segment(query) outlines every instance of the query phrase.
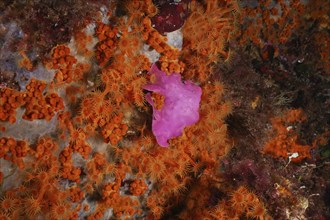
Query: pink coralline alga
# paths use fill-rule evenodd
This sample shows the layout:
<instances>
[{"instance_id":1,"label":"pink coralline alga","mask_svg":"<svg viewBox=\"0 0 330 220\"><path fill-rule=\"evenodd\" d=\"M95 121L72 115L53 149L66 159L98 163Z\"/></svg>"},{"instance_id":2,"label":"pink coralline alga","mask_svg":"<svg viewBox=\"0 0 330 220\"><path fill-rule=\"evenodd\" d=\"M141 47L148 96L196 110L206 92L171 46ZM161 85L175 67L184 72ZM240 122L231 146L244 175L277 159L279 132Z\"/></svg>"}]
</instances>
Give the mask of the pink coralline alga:
<instances>
[{"instance_id":1,"label":"pink coralline alga","mask_svg":"<svg viewBox=\"0 0 330 220\"><path fill-rule=\"evenodd\" d=\"M180 74L176 73L169 75L162 71L153 63L149 74L155 74L155 83L146 85L144 89L160 94L165 97L163 107L157 110L149 92L146 96L146 100L152 105L153 109L152 131L156 138L158 144L164 147L168 147L168 139L182 135L184 127L194 124L199 120L199 106L202 92L201 88L190 81L182 81Z\"/></svg>"}]
</instances>

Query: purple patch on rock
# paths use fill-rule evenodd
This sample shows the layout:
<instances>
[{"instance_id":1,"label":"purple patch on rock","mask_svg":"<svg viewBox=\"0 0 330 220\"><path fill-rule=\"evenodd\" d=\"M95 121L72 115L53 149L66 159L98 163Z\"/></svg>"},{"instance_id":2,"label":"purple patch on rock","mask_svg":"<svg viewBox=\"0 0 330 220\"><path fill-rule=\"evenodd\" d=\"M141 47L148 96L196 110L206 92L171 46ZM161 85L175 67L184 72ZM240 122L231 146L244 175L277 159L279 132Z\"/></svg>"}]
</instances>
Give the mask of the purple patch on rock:
<instances>
[{"instance_id":1,"label":"purple patch on rock","mask_svg":"<svg viewBox=\"0 0 330 220\"><path fill-rule=\"evenodd\" d=\"M177 73L173 73L169 75L162 71L154 64L153 64L150 70L149 74L154 74L156 77L155 83L144 86L144 89L163 95L165 97L163 106L160 110L156 109L150 93L146 94L146 100L152 105L153 109L152 131L159 145L167 148L169 139L182 135L184 127L195 124L199 119L199 106L202 92L201 88L190 81L181 82L181 75Z\"/></svg>"}]
</instances>

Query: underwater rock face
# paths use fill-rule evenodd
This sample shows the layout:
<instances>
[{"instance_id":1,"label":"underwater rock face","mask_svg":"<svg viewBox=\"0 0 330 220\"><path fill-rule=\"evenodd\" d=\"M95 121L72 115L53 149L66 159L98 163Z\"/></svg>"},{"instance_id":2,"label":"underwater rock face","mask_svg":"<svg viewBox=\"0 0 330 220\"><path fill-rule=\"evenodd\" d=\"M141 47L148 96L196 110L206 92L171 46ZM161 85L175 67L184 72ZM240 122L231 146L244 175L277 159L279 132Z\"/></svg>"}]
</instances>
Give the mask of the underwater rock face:
<instances>
[{"instance_id":1,"label":"underwater rock face","mask_svg":"<svg viewBox=\"0 0 330 220\"><path fill-rule=\"evenodd\" d=\"M190 81L186 81L182 82L180 74L176 73L172 73L171 75L166 75L166 73L158 69L158 68L154 63L149 73L155 75L156 79L154 83L144 86L144 89L160 94L165 97L164 103L162 109L157 109L150 93L146 94L146 100L152 105L153 109L152 131L156 138L159 145L166 147L168 146L168 140L181 135L184 127L194 124L199 120L199 106L202 92L201 88Z\"/></svg>"}]
</instances>

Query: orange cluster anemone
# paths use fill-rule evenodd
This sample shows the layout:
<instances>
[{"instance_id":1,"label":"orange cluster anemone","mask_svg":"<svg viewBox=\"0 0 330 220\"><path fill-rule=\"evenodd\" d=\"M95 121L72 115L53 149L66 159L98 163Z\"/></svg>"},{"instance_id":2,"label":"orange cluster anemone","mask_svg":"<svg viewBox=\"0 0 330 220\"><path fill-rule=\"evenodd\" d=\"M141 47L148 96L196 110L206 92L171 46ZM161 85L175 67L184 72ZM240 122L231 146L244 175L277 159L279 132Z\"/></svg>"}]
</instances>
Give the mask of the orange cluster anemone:
<instances>
[{"instance_id":1,"label":"orange cluster anemone","mask_svg":"<svg viewBox=\"0 0 330 220\"><path fill-rule=\"evenodd\" d=\"M300 24L300 19L303 14L305 7L304 2L295 0L285 1L281 0L272 5L270 1L259 1L256 7L246 6L242 8L238 17L237 18L237 23L242 25L242 28L238 29L235 35L237 37L239 45L243 45L250 41L261 49L267 44L277 45L284 44L289 40L294 30L298 28Z\"/></svg>"},{"instance_id":2,"label":"orange cluster anemone","mask_svg":"<svg viewBox=\"0 0 330 220\"><path fill-rule=\"evenodd\" d=\"M20 54L22 57L21 61L20 59L18 63L21 68L25 68L26 70L31 71L33 68L33 64L32 62L27 55L25 51L20 51Z\"/></svg>"},{"instance_id":3,"label":"orange cluster anemone","mask_svg":"<svg viewBox=\"0 0 330 220\"><path fill-rule=\"evenodd\" d=\"M98 185L99 184L103 181L105 176L109 175L113 176L115 174L116 170L116 165L107 161L107 159L104 154L98 153L100 152L95 152L93 155L91 160L87 163L86 167L88 172L87 173L87 178L92 182Z\"/></svg>"},{"instance_id":4,"label":"orange cluster anemone","mask_svg":"<svg viewBox=\"0 0 330 220\"><path fill-rule=\"evenodd\" d=\"M180 54L178 49L170 46L167 43L167 37L163 36L152 27L150 18L146 17L145 17L142 22L144 28L142 36L146 43L154 49L159 53L162 55L159 59L160 65L161 70L167 73L168 74L170 74L174 72L179 73L183 72L184 68L184 63L178 59Z\"/></svg>"},{"instance_id":5,"label":"orange cluster anemone","mask_svg":"<svg viewBox=\"0 0 330 220\"><path fill-rule=\"evenodd\" d=\"M79 31L74 34L75 43L77 47L77 52L78 54L88 58L89 56L90 58L93 54L93 52L87 48L87 44L88 45L92 43L92 37L91 35L87 35L84 31Z\"/></svg>"},{"instance_id":6,"label":"orange cluster anemone","mask_svg":"<svg viewBox=\"0 0 330 220\"><path fill-rule=\"evenodd\" d=\"M63 166L61 173L61 177L77 183L81 182L80 181L81 169L77 167L75 167L69 164L67 164Z\"/></svg>"},{"instance_id":7,"label":"orange cluster anemone","mask_svg":"<svg viewBox=\"0 0 330 220\"><path fill-rule=\"evenodd\" d=\"M121 113L119 113L119 114L113 117L110 121L110 123L108 123L102 128L102 132L101 133L103 137L105 142L108 143L110 142L113 145L117 145L120 140L121 140L128 130L128 126L122 122L123 118L123 114Z\"/></svg>"},{"instance_id":8,"label":"orange cluster anemone","mask_svg":"<svg viewBox=\"0 0 330 220\"><path fill-rule=\"evenodd\" d=\"M25 111L23 117L23 119L32 121L36 119L44 119L48 121L52 119L56 112L64 109L64 104L62 98L55 93L49 93L46 95L44 95L44 91L46 88L46 83L32 78L29 83L26 87L26 91L22 94L24 102Z\"/></svg>"},{"instance_id":9,"label":"orange cluster anemone","mask_svg":"<svg viewBox=\"0 0 330 220\"><path fill-rule=\"evenodd\" d=\"M138 200L133 200L131 199L127 196L120 196L118 192L118 190L120 186L117 181L112 183L105 184L102 190L102 198L105 204L105 205L109 206L114 207L114 215L117 217L126 216L131 216L140 211L136 208L139 204Z\"/></svg>"},{"instance_id":10,"label":"orange cluster anemone","mask_svg":"<svg viewBox=\"0 0 330 220\"><path fill-rule=\"evenodd\" d=\"M69 194L63 191L58 188L59 168L59 163L55 154L57 150L57 144L49 138L45 137L38 140L36 146L30 145L28 152L29 160L25 161L23 166L18 168L23 169L23 174L22 185L16 188L7 189L1 196L0 200L1 206L0 210L1 214L6 214L10 219L29 218L34 218L44 212L44 216L49 219L58 218L70 219L68 217L76 211L70 209ZM19 148L22 146L16 144L17 148L16 153L14 151L12 155L25 152L27 151ZM8 199L12 200L11 205L8 209L2 209ZM3 142L5 139L10 142L11 147L15 143L9 138L1 138L1 143L8 144ZM20 143L22 141L16 141L16 143ZM39 154L43 151L43 155Z\"/></svg>"},{"instance_id":11,"label":"orange cluster anemone","mask_svg":"<svg viewBox=\"0 0 330 220\"><path fill-rule=\"evenodd\" d=\"M23 159L27 156L30 150L28 143L23 140L15 140L14 138L8 137L10 138L3 137L1 138L0 139L0 159L2 158L8 161L10 161L14 164L16 164L19 169L24 169L25 167Z\"/></svg>"},{"instance_id":12,"label":"orange cluster anemone","mask_svg":"<svg viewBox=\"0 0 330 220\"><path fill-rule=\"evenodd\" d=\"M59 83L67 82L68 83L72 81L74 77L73 66L73 65L77 63L77 59L70 55L70 48L64 45L60 45L56 47L55 47L52 52L52 59L51 68L56 70L55 77L56 81Z\"/></svg>"},{"instance_id":13,"label":"orange cluster anemone","mask_svg":"<svg viewBox=\"0 0 330 220\"><path fill-rule=\"evenodd\" d=\"M8 121L12 124L16 122L16 109L17 109L24 104L24 99L22 95L19 91L8 88L5 88L0 90L0 120L3 121Z\"/></svg>"},{"instance_id":14,"label":"orange cluster anemone","mask_svg":"<svg viewBox=\"0 0 330 220\"><path fill-rule=\"evenodd\" d=\"M183 55L186 66L183 75L188 78L197 80L204 83L206 81L213 71L213 64L219 61L221 56L224 61L231 59L230 58L230 51L225 46L232 38L235 28L234 24L236 12L238 9L237 2L233 0L229 1L207 0L204 5L197 1L191 1L191 14L187 19L182 29L184 37L183 44Z\"/></svg>"},{"instance_id":15,"label":"orange cluster anemone","mask_svg":"<svg viewBox=\"0 0 330 220\"><path fill-rule=\"evenodd\" d=\"M51 156L52 152L52 151L56 151L58 148L57 143L56 145L50 137L45 137L40 139L39 140L33 150L34 150L33 153L35 157L39 159L44 158L48 158Z\"/></svg>"},{"instance_id":16,"label":"orange cluster anemone","mask_svg":"<svg viewBox=\"0 0 330 220\"><path fill-rule=\"evenodd\" d=\"M116 46L117 37L118 29L110 26L112 25L108 25L100 22L95 30L95 34L99 41L99 42L96 46L97 50L96 51L96 58L100 66L103 67L110 59L113 55L114 50Z\"/></svg>"},{"instance_id":17,"label":"orange cluster anemone","mask_svg":"<svg viewBox=\"0 0 330 220\"><path fill-rule=\"evenodd\" d=\"M144 181L140 179L135 179L137 180L133 180L129 185L129 191L132 195L137 196L142 196L140 195L144 194L148 187L147 186L145 182L146 181Z\"/></svg>"},{"instance_id":18,"label":"orange cluster anemone","mask_svg":"<svg viewBox=\"0 0 330 220\"><path fill-rule=\"evenodd\" d=\"M327 70L326 73L328 76L330 73L330 56L328 50L330 44L328 35L329 27L329 4L325 1L316 0L318 1L309 1L305 7L305 13L303 17L306 21L311 21L313 25L316 25L316 33L314 33L311 36L313 40L316 45L316 49L319 54L320 58L320 66L324 67L325 70ZM305 27L303 22L301 22L301 26Z\"/></svg>"},{"instance_id":19,"label":"orange cluster anemone","mask_svg":"<svg viewBox=\"0 0 330 220\"><path fill-rule=\"evenodd\" d=\"M266 142L264 146L263 152L271 155L276 158L280 157L283 158L290 158L290 161L295 162L300 162L305 159L312 159L311 150L315 146L311 145L303 145L299 143L299 134L297 128L295 127L306 120L306 117L301 109L291 109L286 112L284 116L280 117L276 117L272 119L272 123L273 129L275 136Z\"/></svg>"},{"instance_id":20,"label":"orange cluster anemone","mask_svg":"<svg viewBox=\"0 0 330 220\"><path fill-rule=\"evenodd\" d=\"M79 187L73 187L71 188L70 189L70 197L71 201L76 203L81 201L84 197L84 192L82 191L81 190Z\"/></svg>"},{"instance_id":21,"label":"orange cluster anemone","mask_svg":"<svg viewBox=\"0 0 330 220\"><path fill-rule=\"evenodd\" d=\"M189 219L193 215L196 219L225 217L230 219L246 217L263 219L269 216L260 198L243 187L234 190L223 183L219 167L232 146L232 141L228 138L225 118L232 112L232 105L224 96L224 85L210 78L215 64L221 58L228 59L231 53L225 46L232 36L237 8L237 1L221 0L192 1L189 7L192 12L182 30L184 42L182 50L169 46L166 38L153 28L150 18L156 14L158 9L151 0L145 1L133 0L127 2L125 16L119 17L111 17L108 22L95 22L94 37L78 30L74 37L75 43L69 45L58 45L51 50L49 68L55 70L55 77L50 84L32 78L25 91L17 91L6 88L1 90L0 121L15 124L16 110L21 107L25 108L23 119L30 120L33 126L37 126L36 119L49 121L54 118L56 130L46 136L42 136L28 145L25 141L7 137L0 137L0 157L9 160L18 166L22 172L21 186L5 189L5 198L11 198L15 205L7 211L0 209L0 213L8 216L12 219L96 219L109 218L110 211L115 219L136 218L158 219L182 204L187 204L185 209L179 211L178 216L182 219ZM151 133L150 122L150 107L145 101L144 85L155 80L146 73L150 70L151 62L142 49L149 46L161 55L158 62L160 68L169 75L173 72L181 73L185 80L192 80L199 84L203 92L200 104L200 120L195 124L185 128L182 135L169 140L169 147L165 149L160 147ZM209 204L212 193L211 188L229 195L215 204ZM165 98L158 95L152 95L158 109L163 107ZM93 41L97 42L92 52L87 46Z\"/></svg>"},{"instance_id":22,"label":"orange cluster anemone","mask_svg":"<svg viewBox=\"0 0 330 220\"><path fill-rule=\"evenodd\" d=\"M154 107L158 110L159 110L163 107L165 98L164 96L158 93L152 93L152 95L151 96L154 103Z\"/></svg>"}]
</instances>

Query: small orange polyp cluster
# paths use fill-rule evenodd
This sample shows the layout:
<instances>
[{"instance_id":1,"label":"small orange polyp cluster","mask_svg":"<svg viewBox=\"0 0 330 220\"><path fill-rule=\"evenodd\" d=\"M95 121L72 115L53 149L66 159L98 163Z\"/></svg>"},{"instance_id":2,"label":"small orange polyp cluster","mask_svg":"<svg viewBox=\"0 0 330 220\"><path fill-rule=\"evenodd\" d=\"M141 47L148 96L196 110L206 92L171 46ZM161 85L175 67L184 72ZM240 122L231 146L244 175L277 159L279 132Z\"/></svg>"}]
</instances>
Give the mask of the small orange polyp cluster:
<instances>
[{"instance_id":1,"label":"small orange polyp cluster","mask_svg":"<svg viewBox=\"0 0 330 220\"><path fill-rule=\"evenodd\" d=\"M210 62L214 62L218 60L218 55L221 54L225 55L227 54L224 48L224 44L230 39L230 35L233 30L234 15L231 13L237 9L236 2L234 1L229 1L220 7L219 4L223 4L223 1L213 0L207 0L206 3L206 7L201 6L197 1L193 1L192 6L192 13L184 25L183 32L185 36L185 41L186 47L194 51L203 56L207 56Z\"/></svg>"},{"instance_id":2,"label":"small orange polyp cluster","mask_svg":"<svg viewBox=\"0 0 330 220\"><path fill-rule=\"evenodd\" d=\"M127 196L121 196L119 193L120 184L119 182L121 181L114 181L116 182L106 183L102 189L102 197L104 204L108 206L109 207L114 207L113 212L116 217L128 215L128 216L132 216L140 211L134 208L140 204L137 200L132 200Z\"/></svg>"},{"instance_id":3,"label":"small orange polyp cluster","mask_svg":"<svg viewBox=\"0 0 330 220\"><path fill-rule=\"evenodd\" d=\"M140 50L141 46L141 41L136 34L129 32L126 31L128 30L123 30L118 42L118 49L121 51L121 55L117 54L118 57L117 58L121 57L123 55L127 56L131 59L134 59L134 57L136 54L136 52ZM135 64L139 65L139 63L137 63Z\"/></svg>"},{"instance_id":4,"label":"small orange polyp cluster","mask_svg":"<svg viewBox=\"0 0 330 220\"><path fill-rule=\"evenodd\" d=\"M81 201L84 197L84 191L83 193L79 187L73 187L69 189L70 193L70 198L72 202L77 203Z\"/></svg>"},{"instance_id":5,"label":"small orange polyp cluster","mask_svg":"<svg viewBox=\"0 0 330 220\"><path fill-rule=\"evenodd\" d=\"M73 80L75 76L74 74L73 65L77 63L77 59L70 55L70 50L67 46L63 45L58 45L60 46L55 47L52 52L52 61L51 68L56 70L55 77L57 83L65 83L63 82L69 83Z\"/></svg>"},{"instance_id":6,"label":"small orange polyp cluster","mask_svg":"<svg viewBox=\"0 0 330 220\"><path fill-rule=\"evenodd\" d=\"M4 213L12 219L26 218L35 218L42 213L45 213L45 218L50 219L61 219L59 218L69 219L68 215L75 211L70 210L70 205L66 202L69 196L67 193L59 190L54 183L58 175L57 171L53 169L53 164L57 165L57 161L52 158L39 163L38 165L30 167L25 170L23 184L18 188L9 189L3 194L5 198L9 198L13 201L10 208L5 210L1 209L2 213ZM62 210L60 212L55 210ZM51 163L48 161L51 160ZM24 187L29 186L31 187Z\"/></svg>"},{"instance_id":7,"label":"small orange polyp cluster","mask_svg":"<svg viewBox=\"0 0 330 220\"><path fill-rule=\"evenodd\" d=\"M110 142L113 145L117 145L120 140L121 140L128 130L128 126L126 124L122 123L123 118L123 114L121 113L119 113L119 114L113 117L110 121L110 123L108 123L102 128L102 132L101 133L103 137L105 142L108 143Z\"/></svg>"},{"instance_id":8,"label":"small orange polyp cluster","mask_svg":"<svg viewBox=\"0 0 330 220\"><path fill-rule=\"evenodd\" d=\"M311 151L310 153L312 147L308 145L302 145L298 143L298 134L294 127L297 123L301 123L306 120L306 119L301 109L291 109L282 117L272 118L272 125L275 133L275 137L274 137L267 142L264 147L263 152L270 154L275 157L290 158L291 161L295 162L299 162L305 159L311 159ZM298 153L298 156L291 157L294 153Z\"/></svg>"},{"instance_id":9,"label":"small orange polyp cluster","mask_svg":"<svg viewBox=\"0 0 330 220\"><path fill-rule=\"evenodd\" d=\"M0 159L3 158L6 160L10 161L18 166L18 168L22 169L25 167L24 163L23 158L27 156L30 150L28 145L27 142L19 140L15 140L14 138L9 138L4 137L0 138Z\"/></svg>"},{"instance_id":10,"label":"small orange polyp cluster","mask_svg":"<svg viewBox=\"0 0 330 220\"><path fill-rule=\"evenodd\" d=\"M94 213L90 215L85 219L87 220L97 220L102 219L103 215L103 211L101 210L99 210ZM76 217L75 219L77 219Z\"/></svg>"},{"instance_id":11,"label":"small orange polyp cluster","mask_svg":"<svg viewBox=\"0 0 330 220\"><path fill-rule=\"evenodd\" d=\"M231 203L233 209L236 210L236 216L238 217L245 213L248 217L260 219L265 219L266 215L266 210L263 204L258 198L256 195L250 192L244 187L240 187L232 193L230 198L229 203Z\"/></svg>"},{"instance_id":12,"label":"small orange polyp cluster","mask_svg":"<svg viewBox=\"0 0 330 220\"><path fill-rule=\"evenodd\" d=\"M115 28L113 28L109 25L100 22L96 28L95 30L95 34L98 39L99 39L99 43L96 46L97 49L95 53L96 53L96 58L100 66L103 67L110 59L113 55L113 52L115 48L117 39L117 34L118 30Z\"/></svg>"},{"instance_id":13,"label":"small orange polyp cluster","mask_svg":"<svg viewBox=\"0 0 330 220\"><path fill-rule=\"evenodd\" d=\"M115 202L116 198L120 197L119 196L118 190L120 186L118 183L114 182L113 182L105 185L102 190L102 197L105 201L106 203L110 203Z\"/></svg>"},{"instance_id":14,"label":"small orange polyp cluster","mask_svg":"<svg viewBox=\"0 0 330 220\"><path fill-rule=\"evenodd\" d=\"M63 166L64 165L66 164L71 165L72 163L72 149L68 148L70 147L65 147L61 152L59 156L59 160Z\"/></svg>"},{"instance_id":15,"label":"small orange polyp cluster","mask_svg":"<svg viewBox=\"0 0 330 220\"><path fill-rule=\"evenodd\" d=\"M77 99L78 101L77 95L78 95L83 92L83 88L76 86L70 85L72 86L67 86L65 90L66 98L70 103L76 103Z\"/></svg>"},{"instance_id":16,"label":"small orange polyp cluster","mask_svg":"<svg viewBox=\"0 0 330 220\"><path fill-rule=\"evenodd\" d=\"M257 195L249 191L245 186L241 186L236 189L231 189L227 190L229 195L225 198L220 200L217 204L213 206L209 204L208 198L214 193L209 191L209 187L217 185L214 182L204 177L201 177L200 182L198 186L193 186L185 201L187 208L179 215L179 219L190 219L192 215L197 219L248 219L258 219L271 220L272 218L267 212L267 210L263 202L259 199Z\"/></svg>"},{"instance_id":17,"label":"small orange polyp cluster","mask_svg":"<svg viewBox=\"0 0 330 220\"><path fill-rule=\"evenodd\" d=\"M230 52L225 48L225 44L230 40L235 29L234 21L235 19L235 12L237 9L237 2L232 0L233 1L208 0L205 5L203 5L197 1L192 1L191 6L191 14L186 21L182 29L184 37L183 44L183 51L184 61L187 67L183 74L188 78L197 80L200 82L205 82L212 73L212 67L214 63L218 62L221 56L226 62L230 57Z\"/></svg>"},{"instance_id":18,"label":"small orange polyp cluster","mask_svg":"<svg viewBox=\"0 0 330 220\"><path fill-rule=\"evenodd\" d=\"M145 182L145 181L140 179L140 180L137 179L135 180L129 184L129 191L132 195L136 196L140 196L145 193L145 192L148 188Z\"/></svg>"},{"instance_id":19,"label":"small orange polyp cluster","mask_svg":"<svg viewBox=\"0 0 330 220\"><path fill-rule=\"evenodd\" d=\"M163 36L159 33L152 27L150 18L146 17L144 17L142 23L144 28L142 36L144 41L146 41L148 45L149 45L159 53L163 53L172 49L166 42L167 40L167 38Z\"/></svg>"},{"instance_id":20,"label":"small orange polyp cluster","mask_svg":"<svg viewBox=\"0 0 330 220\"><path fill-rule=\"evenodd\" d=\"M259 1L257 7L251 8L247 6L242 9L237 22L241 24L248 26L240 28L236 34L239 44L242 45L246 44L250 40L254 44L262 48L265 44L269 43L274 45L278 45L286 43L292 34L292 30L296 29L299 25L299 20L304 10L305 6L301 1L293 0L287 1L281 0L271 5L271 1Z\"/></svg>"},{"instance_id":21,"label":"small orange polyp cluster","mask_svg":"<svg viewBox=\"0 0 330 220\"><path fill-rule=\"evenodd\" d=\"M3 202L7 199L11 199L10 207L7 209L0 209L0 213L12 219L29 218L35 218L42 213L46 219L70 219L69 216L74 216L78 210L71 209L70 203L68 203L70 194L69 193L58 189L59 171L60 164L55 155L57 151L57 144L49 137L40 138L35 145L27 146L26 142L2 137L4 138L0 138L0 151L5 150L9 147L10 154L9 159L21 169L25 171L22 173L23 181L21 186L16 188L11 188L5 191L1 197L0 202L0 206L3 207ZM23 161L23 156L29 154L29 160Z\"/></svg>"},{"instance_id":22,"label":"small orange polyp cluster","mask_svg":"<svg viewBox=\"0 0 330 220\"><path fill-rule=\"evenodd\" d=\"M56 151L58 147L52 140L51 138L47 137L48 138L44 138L40 139L35 147L34 154L34 156L38 159L45 157L50 157L52 153L52 151Z\"/></svg>"},{"instance_id":23,"label":"small orange polyp cluster","mask_svg":"<svg viewBox=\"0 0 330 220\"><path fill-rule=\"evenodd\" d=\"M5 88L0 90L0 121L8 121L12 124L16 122L16 109L22 105L24 104L24 100L22 94L19 92L15 90L7 88Z\"/></svg>"},{"instance_id":24,"label":"small orange polyp cluster","mask_svg":"<svg viewBox=\"0 0 330 220\"><path fill-rule=\"evenodd\" d=\"M76 81L82 80L84 73L90 69L90 63L77 63L77 59L71 55L70 48L64 45L59 45L52 49L52 62L47 67L55 70L55 78L54 83L58 85L69 83ZM77 53L81 55L82 52L87 56L91 56L92 52L87 50L85 47L83 51L78 50ZM75 45L78 47L84 43L75 41ZM89 36L83 35L87 38L91 36Z\"/></svg>"},{"instance_id":25,"label":"small orange polyp cluster","mask_svg":"<svg viewBox=\"0 0 330 220\"><path fill-rule=\"evenodd\" d=\"M93 53L86 46L92 42L92 36L88 35L82 31L78 31L74 36L75 42L75 44L77 48L77 53L85 57L91 57Z\"/></svg>"},{"instance_id":26,"label":"small orange polyp cluster","mask_svg":"<svg viewBox=\"0 0 330 220\"><path fill-rule=\"evenodd\" d=\"M86 166L87 168L87 176L90 180L92 182L96 184L100 184L103 181L104 175L108 174L112 174L115 172L115 168L113 164L108 163L107 158L106 160L105 155L98 152L96 152L95 154L94 152L92 159L88 162Z\"/></svg>"},{"instance_id":27,"label":"small orange polyp cluster","mask_svg":"<svg viewBox=\"0 0 330 220\"><path fill-rule=\"evenodd\" d=\"M237 189L231 193L230 199L223 204L220 204L216 206L210 211L210 215L215 218L219 217L223 217L226 219L239 219L244 216L255 219L272 219L267 213L267 211L263 204L255 194L251 192L245 187L242 186Z\"/></svg>"},{"instance_id":28,"label":"small orange polyp cluster","mask_svg":"<svg viewBox=\"0 0 330 220\"><path fill-rule=\"evenodd\" d=\"M26 87L26 91L22 95L24 98L24 106L26 110L23 116L23 119L32 121L36 119L46 119L48 122L56 114L54 113L64 109L63 99L55 93L51 93L45 96L43 95L46 85L44 82L33 79L32 78L30 82Z\"/></svg>"},{"instance_id":29,"label":"small orange polyp cluster","mask_svg":"<svg viewBox=\"0 0 330 220\"><path fill-rule=\"evenodd\" d=\"M68 148L69 152L71 153L76 152L80 154L84 159L88 159L89 156L92 150L90 145L85 141L87 137L87 136L86 132L82 129L80 128L74 129L71 127L72 125L69 126L70 138L70 142Z\"/></svg>"},{"instance_id":30,"label":"small orange polyp cluster","mask_svg":"<svg viewBox=\"0 0 330 220\"><path fill-rule=\"evenodd\" d=\"M173 73L181 73L183 72L185 68L185 64L181 61L177 61L178 58L176 54L176 50L173 50L168 53L164 53L159 59L159 61L161 65L160 69L168 74Z\"/></svg>"},{"instance_id":31,"label":"small orange polyp cluster","mask_svg":"<svg viewBox=\"0 0 330 220\"><path fill-rule=\"evenodd\" d=\"M69 146L64 148L61 152L59 158L61 162L62 166L62 168L61 177L77 183L81 182L80 181L81 168L77 167L74 167L72 163L73 163L72 156L74 152L79 153L83 158L87 160L92 150L90 146L85 140L87 136L85 134L81 129L74 130L70 129L70 125L69 128L71 138Z\"/></svg>"},{"instance_id":32,"label":"small orange polyp cluster","mask_svg":"<svg viewBox=\"0 0 330 220\"><path fill-rule=\"evenodd\" d=\"M89 144L88 145L85 141L81 140L82 141L78 141L70 145L70 148L73 149L73 152L76 152L80 154L84 159L88 159L89 156L92 151L92 150Z\"/></svg>"},{"instance_id":33,"label":"small orange polyp cluster","mask_svg":"<svg viewBox=\"0 0 330 220\"><path fill-rule=\"evenodd\" d=\"M74 165L69 164L65 164L62 169L61 172L61 177L77 183L81 182L80 181L81 169L73 166Z\"/></svg>"},{"instance_id":34,"label":"small orange polyp cluster","mask_svg":"<svg viewBox=\"0 0 330 220\"><path fill-rule=\"evenodd\" d=\"M55 47L52 52L53 64L53 68L56 69L66 68L71 69L73 66L77 61L74 57L70 55L70 50L67 46L63 45L58 45L60 46Z\"/></svg>"},{"instance_id":35,"label":"small orange polyp cluster","mask_svg":"<svg viewBox=\"0 0 330 220\"><path fill-rule=\"evenodd\" d=\"M130 15L131 19L137 18L138 20L141 16L145 15L149 17L152 17L156 15L158 11L158 8L154 5L152 0L146 0L142 2L139 0L132 0L126 4L126 8L131 16ZM130 24L130 22L127 23Z\"/></svg>"},{"instance_id":36,"label":"small orange polyp cluster","mask_svg":"<svg viewBox=\"0 0 330 220\"><path fill-rule=\"evenodd\" d=\"M142 22L144 29L142 35L143 38L146 42L149 45L159 53L162 55L160 56L159 60L161 67L160 69L168 74L170 74L174 72L179 73L183 72L184 68L184 64L183 62L178 60L180 54L178 49L172 47L167 44L167 38L163 36L159 33L151 26L151 22L150 18L146 17L145 17Z\"/></svg>"},{"instance_id":37,"label":"small orange polyp cluster","mask_svg":"<svg viewBox=\"0 0 330 220\"><path fill-rule=\"evenodd\" d=\"M162 95L158 93L152 93L152 95L151 96L154 103L154 107L158 110L159 110L163 107L165 99L165 96Z\"/></svg>"},{"instance_id":38,"label":"small orange polyp cluster","mask_svg":"<svg viewBox=\"0 0 330 220\"><path fill-rule=\"evenodd\" d=\"M31 71L33 67L33 65L31 61L28 56L27 56L25 51L20 51L20 56L21 54L22 58L19 62L20 63L18 63L20 67L25 68L27 70Z\"/></svg>"},{"instance_id":39,"label":"small orange polyp cluster","mask_svg":"<svg viewBox=\"0 0 330 220\"><path fill-rule=\"evenodd\" d=\"M320 64L325 70L329 70L325 73L330 74L330 64L329 59L330 61L329 48L330 46L328 30L329 30L329 5L327 1L317 0L313 1L308 1L305 12L306 12L304 17L307 21L312 22L313 26L315 26L315 31L311 37L313 38L314 42L317 46L317 50L319 53L321 62ZM308 25L306 28L310 28Z\"/></svg>"}]
</instances>

